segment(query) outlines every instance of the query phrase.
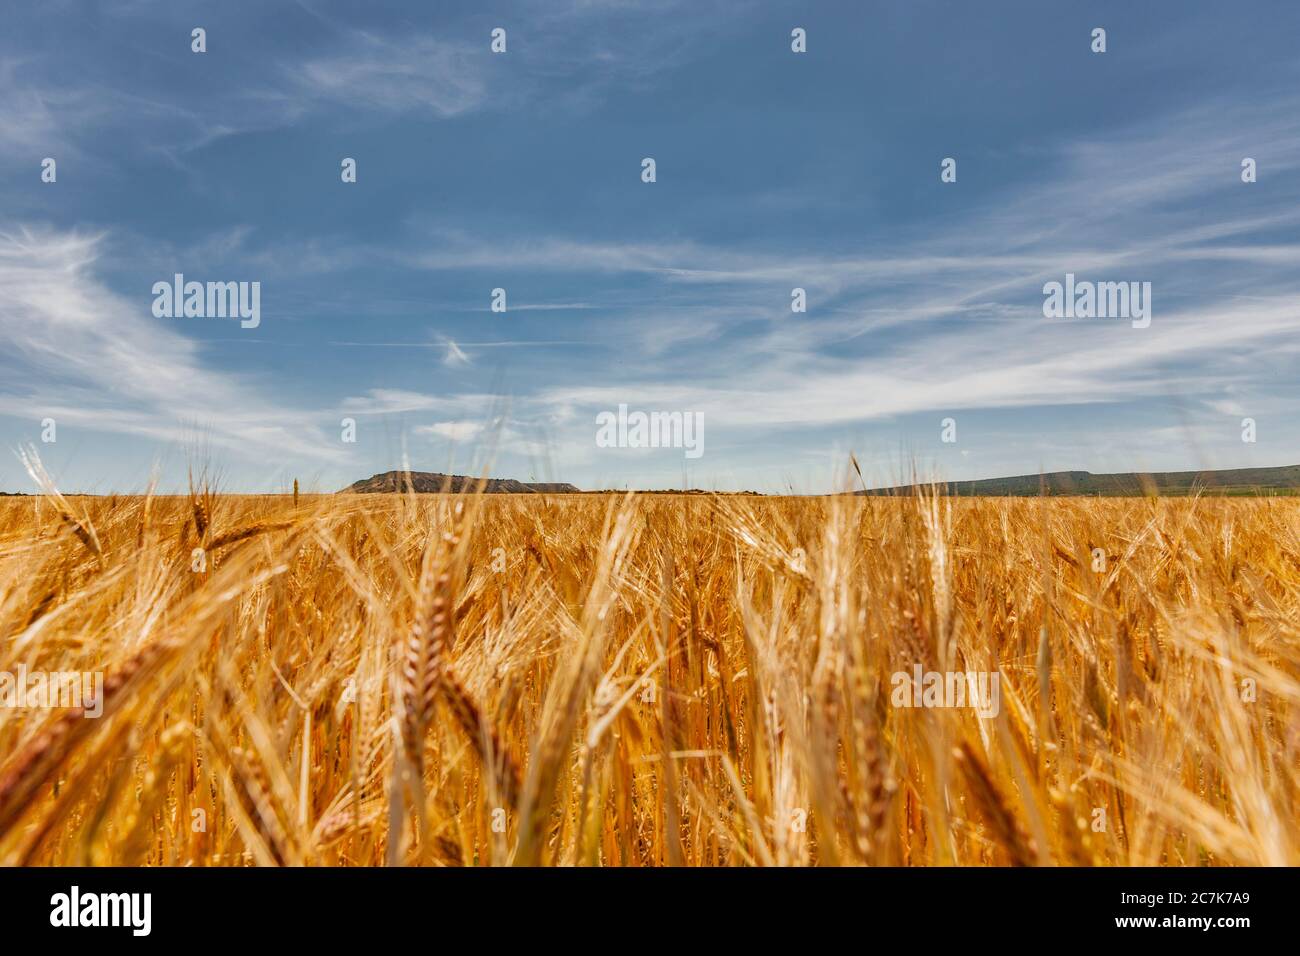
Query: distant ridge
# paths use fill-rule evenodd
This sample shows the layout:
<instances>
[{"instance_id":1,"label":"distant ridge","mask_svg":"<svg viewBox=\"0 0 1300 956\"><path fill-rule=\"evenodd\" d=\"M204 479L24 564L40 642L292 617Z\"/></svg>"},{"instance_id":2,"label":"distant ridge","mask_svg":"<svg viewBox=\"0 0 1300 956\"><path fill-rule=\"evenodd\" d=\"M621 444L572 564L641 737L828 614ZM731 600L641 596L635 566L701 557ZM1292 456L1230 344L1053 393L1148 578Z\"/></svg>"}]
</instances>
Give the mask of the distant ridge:
<instances>
[{"instance_id":1,"label":"distant ridge","mask_svg":"<svg viewBox=\"0 0 1300 956\"><path fill-rule=\"evenodd\" d=\"M1058 472L958 482L937 483L940 493L958 496L1035 496L1040 495L1140 496L1150 494L1181 496L1198 490L1215 495L1300 494L1300 465L1276 467L1203 471L1095 474L1085 471ZM875 496L907 494L919 488L929 489L929 483L864 490L854 494Z\"/></svg>"},{"instance_id":2,"label":"distant ridge","mask_svg":"<svg viewBox=\"0 0 1300 956\"><path fill-rule=\"evenodd\" d=\"M356 482L344 489L340 493L391 493L408 491L408 484L417 493L426 493L474 491L483 480L464 476L425 472L390 471ZM580 493L580 489L568 483L527 483L512 479L486 479L483 491L487 493L538 493L569 494Z\"/></svg>"}]
</instances>

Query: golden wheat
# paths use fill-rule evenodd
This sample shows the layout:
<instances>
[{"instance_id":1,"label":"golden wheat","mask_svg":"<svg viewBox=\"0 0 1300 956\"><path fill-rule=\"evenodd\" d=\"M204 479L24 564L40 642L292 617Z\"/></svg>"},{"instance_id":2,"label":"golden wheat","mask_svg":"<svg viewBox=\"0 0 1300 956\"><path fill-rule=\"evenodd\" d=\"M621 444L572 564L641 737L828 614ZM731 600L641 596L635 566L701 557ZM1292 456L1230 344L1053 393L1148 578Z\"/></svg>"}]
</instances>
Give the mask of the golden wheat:
<instances>
[{"instance_id":1,"label":"golden wheat","mask_svg":"<svg viewBox=\"0 0 1300 956\"><path fill-rule=\"evenodd\" d=\"M1286 499L1013 499L411 495L258 497L215 494L202 479L186 497L20 498L0 501L0 674L102 672L104 717L10 701L0 708L0 863L210 865L816 865L1207 865L1300 864L1300 502ZM898 677L922 671L997 674L1001 707L984 717L971 707L907 707L895 700Z\"/></svg>"}]
</instances>

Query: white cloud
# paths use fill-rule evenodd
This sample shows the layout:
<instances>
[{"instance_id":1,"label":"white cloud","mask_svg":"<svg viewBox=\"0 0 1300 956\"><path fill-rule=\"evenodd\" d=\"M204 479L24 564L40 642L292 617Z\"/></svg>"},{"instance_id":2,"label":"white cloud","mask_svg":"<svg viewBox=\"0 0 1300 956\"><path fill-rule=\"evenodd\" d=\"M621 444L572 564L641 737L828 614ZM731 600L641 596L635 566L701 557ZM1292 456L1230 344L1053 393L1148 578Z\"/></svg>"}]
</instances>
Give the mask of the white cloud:
<instances>
[{"instance_id":1,"label":"white cloud","mask_svg":"<svg viewBox=\"0 0 1300 956\"><path fill-rule=\"evenodd\" d=\"M610 331L612 345L624 344L617 374L541 388L530 397L536 412L551 407L601 409L627 401L648 407L705 411L714 421L740 427L845 425L934 410L1101 404L1198 392L1201 399L1235 388L1259 401L1270 360L1300 338L1300 277L1300 245L1276 239L1300 225L1300 207L1261 207L1238 177L1237 144L1248 140L1281 177L1300 165L1300 98L1291 95L1262 108L1226 111L1218 103L1124 130L1107 139L1064 145L1053 179L1007 190L940 234L899 234L887 250L846 250L831 255L713 246L681 241L600 241L541 235L506 242L445 233L405 261L425 269L516 269L558 274L601 274L646 276L662 294L689 285L699 304L684 315L652 309ZM1106 320L1054 322L1042 318L1042 283L1070 272L1101 279L1154 281L1154 321L1147 331ZM788 296L793 285L809 289L810 312L791 315ZM1212 218L1203 212L1210 205L1230 211Z\"/></svg>"},{"instance_id":2,"label":"white cloud","mask_svg":"<svg viewBox=\"0 0 1300 956\"><path fill-rule=\"evenodd\" d=\"M476 437L485 429L481 423L470 421L444 421L416 427L413 432L418 435L430 435L455 441L465 441Z\"/></svg>"},{"instance_id":3,"label":"white cloud","mask_svg":"<svg viewBox=\"0 0 1300 956\"><path fill-rule=\"evenodd\" d=\"M392 39L357 32L345 50L299 63L288 70L296 92L307 99L368 110L380 110L394 113L421 112L440 117L452 117L479 107L486 97L486 83L482 74L483 57L465 43L419 35Z\"/></svg>"},{"instance_id":4,"label":"white cloud","mask_svg":"<svg viewBox=\"0 0 1300 956\"><path fill-rule=\"evenodd\" d=\"M346 398L340 405L341 412L357 415L387 415L426 411L449 413L477 407L489 407L495 399L489 395L470 395L440 396L400 389L378 388L367 390L364 395Z\"/></svg>"},{"instance_id":5,"label":"white cloud","mask_svg":"<svg viewBox=\"0 0 1300 956\"><path fill-rule=\"evenodd\" d=\"M450 367L459 367L471 365L471 361L469 357L454 341L449 338L443 338L442 343L445 348L445 352L442 365Z\"/></svg>"},{"instance_id":6,"label":"white cloud","mask_svg":"<svg viewBox=\"0 0 1300 956\"><path fill-rule=\"evenodd\" d=\"M337 445L331 446L309 413L279 404L258 385L203 366L197 344L180 333L174 323L211 320L159 320L152 317L147 294L133 302L112 292L95 276L94 267L105 237L66 232L20 230L0 236L0 413L36 421L48 415L65 424L106 432L139 435L161 441L187 442L200 429L212 444L246 456L262 456L269 452L318 460L337 458Z\"/></svg>"}]
</instances>

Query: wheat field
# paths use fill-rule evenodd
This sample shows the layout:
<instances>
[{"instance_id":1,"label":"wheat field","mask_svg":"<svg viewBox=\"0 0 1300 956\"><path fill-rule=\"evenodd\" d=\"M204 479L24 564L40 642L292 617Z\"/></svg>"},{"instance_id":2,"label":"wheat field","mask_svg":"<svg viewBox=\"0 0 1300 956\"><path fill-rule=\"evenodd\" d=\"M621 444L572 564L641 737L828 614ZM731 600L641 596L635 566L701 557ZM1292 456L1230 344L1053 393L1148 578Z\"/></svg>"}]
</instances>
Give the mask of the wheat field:
<instances>
[{"instance_id":1,"label":"wheat field","mask_svg":"<svg viewBox=\"0 0 1300 956\"><path fill-rule=\"evenodd\" d=\"M98 720L75 708L0 707L0 863L42 865L315 866L1294 865L1300 862L1300 501L1293 499L997 499L628 495L223 495L201 486L189 495L0 498L0 672L102 672ZM899 706L893 688L916 669L997 673L1001 708Z\"/></svg>"}]
</instances>

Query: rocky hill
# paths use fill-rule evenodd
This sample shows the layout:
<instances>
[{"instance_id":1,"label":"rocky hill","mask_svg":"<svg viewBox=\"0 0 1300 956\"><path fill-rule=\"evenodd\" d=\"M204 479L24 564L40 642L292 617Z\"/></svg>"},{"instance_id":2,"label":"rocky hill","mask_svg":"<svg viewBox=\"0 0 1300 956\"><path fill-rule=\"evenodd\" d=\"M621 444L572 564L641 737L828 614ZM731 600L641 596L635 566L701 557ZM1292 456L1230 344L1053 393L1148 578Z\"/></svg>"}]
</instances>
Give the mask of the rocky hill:
<instances>
[{"instance_id":1,"label":"rocky hill","mask_svg":"<svg viewBox=\"0 0 1300 956\"><path fill-rule=\"evenodd\" d=\"M1106 496L1139 496L1144 495L1181 496L1197 491L1216 495L1300 494L1300 465L1276 467L1206 471L1096 474L1085 471L1058 472L939 484L939 491L950 495L967 496L1101 495ZM859 495L886 495L907 494L919 487L929 488L923 484L858 491Z\"/></svg>"},{"instance_id":2,"label":"rocky hill","mask_svg":"<svg viewBox=\"0 0 1300 956\"><path fill-rule=\"evenodd\" d=\"M480 479L463 476L438 473L390 471L356 482L344 489L342 493L383 493L406 492L409 483L416 493L428 493L473 491L479 486ZM486 479L484 491L488 493L534 493L567 494L580 493L580 489L568 483L527 483L512 479Z\"/></svg>"}]
</instances>

